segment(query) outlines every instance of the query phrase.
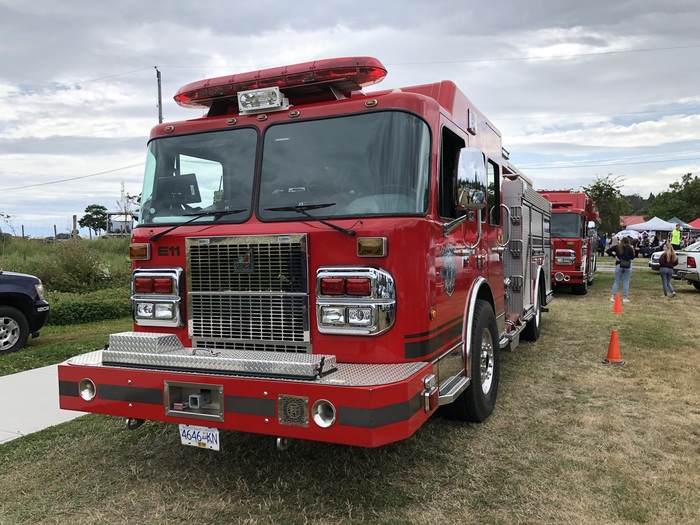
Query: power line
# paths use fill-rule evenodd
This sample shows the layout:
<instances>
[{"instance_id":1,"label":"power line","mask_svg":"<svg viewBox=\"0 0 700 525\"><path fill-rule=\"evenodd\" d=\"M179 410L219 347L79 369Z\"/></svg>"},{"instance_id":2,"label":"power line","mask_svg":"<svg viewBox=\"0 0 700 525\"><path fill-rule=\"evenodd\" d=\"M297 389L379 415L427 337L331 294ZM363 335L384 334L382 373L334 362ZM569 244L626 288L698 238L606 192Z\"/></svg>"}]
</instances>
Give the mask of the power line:
<instances>
[{"instance_id":1,"label":"power line","mask_svg":"<svg viewBox=\"0 0 700 525\"><path fill-rule=\"evenodd\" d=\"M69 88L73 88L85 84L132 74L151 69L151 66L122 73L119 73L97 78L84 80L73 84L62 84L62 87ZM20 95L26 96L27 95L32 95L42 93L48 91L54 91L58 88L55 86L33 90L20 93ZM1 100L12 98L16 98L19 94L12 94L4 97L0 97Z\"/></svg>"},{"instance_id":2,"label":"power line","mask_svg":"<svg viewBox=\"0 0 700 525\"><path fill-rule=\"evenodd\" d=\"M82 179L88 178L111 173L128 169L144 166L146 163L141 163L139 164L122 167L96 173L80 176L64 179L46 182L14 187L8 188L3 188L3 192L17 190L50 185Z\"/></svg>"}]
</instances>

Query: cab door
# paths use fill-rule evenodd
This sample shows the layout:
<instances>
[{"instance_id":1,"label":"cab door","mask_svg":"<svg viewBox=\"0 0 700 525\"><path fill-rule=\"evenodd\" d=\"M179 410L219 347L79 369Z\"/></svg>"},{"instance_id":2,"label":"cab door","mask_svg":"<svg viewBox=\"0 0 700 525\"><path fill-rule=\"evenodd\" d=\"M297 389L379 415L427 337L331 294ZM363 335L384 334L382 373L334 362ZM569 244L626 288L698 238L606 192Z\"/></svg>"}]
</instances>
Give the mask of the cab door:
<instances>
[{"instance_id":1,"label":"cab door","mask_svg":"<svg viewBox=\"0 0 700 525\"><path fill-rule=\"evenodd\" d=\"M507 209L502 205L501 190L501 168L500 163L489 157L486 161L487 191L487 206L482 215L482 227L486 252L488 278L494 297L495 314L500 320L500 313L505 310L504 291L504 252L507 248L509 233L509 221Z\"/></svg>"}]
</instances>

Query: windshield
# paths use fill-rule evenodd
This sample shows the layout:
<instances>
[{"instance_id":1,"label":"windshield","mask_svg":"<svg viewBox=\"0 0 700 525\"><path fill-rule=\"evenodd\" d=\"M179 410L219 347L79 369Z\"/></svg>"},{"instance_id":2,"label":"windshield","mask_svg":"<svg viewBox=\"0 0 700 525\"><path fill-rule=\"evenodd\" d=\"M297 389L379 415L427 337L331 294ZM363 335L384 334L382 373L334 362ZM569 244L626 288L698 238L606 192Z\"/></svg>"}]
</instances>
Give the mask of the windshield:
<instances>
[{"instance_id":1,"label":"windshield","mask_svg":"<svg viewBox=\"0 0 700 525\"><path fill-rule=\"evenodd\" d=\"M258 216L264 220L305 220L293 210L270 209L306 205L331 204L311 212L317 217L423 214L427 212L430 138L428 126L414 115L401 112L378 112L374 113L311 121L297 122L274 126L266 131L264 142Z\"/></svg>"},{"instance_id":2,"label":"windshield","mask_svg":"<svg viewBox=\"0 0 700 525\"><path fill-rule=\"evenodd\" d=\"M188 218L191 214L207 211L243 210L236 214L225 216L228 221L243 221L250 215L254 172L257 132L253 128L241 129L163 138L151 141L148 151L141 203L140 224L151 224L180 222ZM199 222L214 221L216 216L201 217Z\"/></svg>"},{"instance_id":3,"label":"windshield","mask_svg":"<svg viewBox=\"0 0 700 525\"><path fill-rule=\"evenodd\" d=\"M578 238L582 237L583 226L582 217L579 215L571 213L554 213L551 218L551 237Z\"/></svg>"},{"instance_id":4,"label":"windshield","mask_svg":"<svg viewBox=\"0 0 700 525\"><path fill-rule=\"evenodd\" d=\"M700 241L698 241L688 246L682 250L680 251L700 251Z\"/></svg>"},{"instance_id":5,"label":"windshield","mask_svg":"<svg viewBox=\"0 0 700 525\"><path fill-rule=\"evenodd\" d=\"M430 152L430 131L424 121L406 112L385 111L373 113L273 125L265 131L260 177L257 213L261 220L308 220L307 216L293 208L303 206L315 218L366 216L371 215L414 215L427 213ZM141 203L140 224L177 224L190 219L193 214L203 214L197 222L245 222L252 212L256 151L259 133L252 127L159 138L149 144ZM227 215L212 212L237 210Z\"/></svg>"}]
</instances>

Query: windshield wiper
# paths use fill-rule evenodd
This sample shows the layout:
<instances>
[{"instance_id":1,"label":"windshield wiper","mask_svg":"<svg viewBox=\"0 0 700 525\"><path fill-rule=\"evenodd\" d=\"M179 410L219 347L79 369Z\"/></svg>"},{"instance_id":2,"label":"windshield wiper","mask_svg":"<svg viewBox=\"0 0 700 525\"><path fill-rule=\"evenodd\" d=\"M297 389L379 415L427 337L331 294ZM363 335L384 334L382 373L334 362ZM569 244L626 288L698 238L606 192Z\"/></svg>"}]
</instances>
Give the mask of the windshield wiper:
<instances>
[{"instance_id":1,"label":"windshield wiper","mask_svg":"<svg viewBox=\"0 0 700 525\"><path fill-rule=\"evenodd\" d=\"M159 233L149 237L149 241L156 241L156 240L179 227L186 225L200 218L208 216L213 216L215 221L226 215L239 213L246 211L247 207L242 209L213 210L184 214L186 216L193 216L190 220L177 224Z\"/></svg>"},{"instance_id":2,"label":"windshield wiper","mask_svg":"<svg viewBox=\"0 0 700 525\"><path fill-rule=\"evenodd\" d=\"M340 232L350 236L355 236L356 232L328 222L309 214L307 210L312 210L330 207L335 205L337 203L325 203L323 204L315 204L291 206L279 207L265 208L266 211L293 211L301 214L315 221L319 222Z\"/></svg>"}]
</instances>

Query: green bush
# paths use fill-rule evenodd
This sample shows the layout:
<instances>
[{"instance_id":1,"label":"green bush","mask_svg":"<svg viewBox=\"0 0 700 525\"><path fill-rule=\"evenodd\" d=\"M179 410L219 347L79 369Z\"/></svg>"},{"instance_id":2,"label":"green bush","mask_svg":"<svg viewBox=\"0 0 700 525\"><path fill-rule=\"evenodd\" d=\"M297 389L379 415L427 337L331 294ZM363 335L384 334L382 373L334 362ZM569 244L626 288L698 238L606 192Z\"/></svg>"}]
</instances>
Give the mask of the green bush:
<instances>
[{"instance_id":1,"label":"green bush","mask_svg":"<svg viewBox=\"0 0 700 525\"><path fill-rule=\"evenodd\" d=\"M128 256L129 238L103 238L92 240L81 239L50 242L38 239L0 238L0 269L21 272L35 275L42 279L47 290L67 292L84 292L127 285L130 281L131 265Z\"/></svg>"},{"instance_id":2,"label":"green bush","mask_svg":"<svg viewBox=\"0 0 700 525\"><path fill-rule=\"evenodd\" d=\"M46 324L53 325L67 325L128 317L131 313L131 309L129 288L123 286L119 288L105 289L87 293L75 293L47 292L47 300L51 306L50 315Z\"/></svg>"},{"instance_id":3,"label":"green bush","mask_svg":"<svg viewBox=\"0 0 700 525\"><path fill-rule=\"evenodd\" d=\"M110 276L108 268L103 264L99 251L89 244L81 240L72 240L53 243L49 253L40 257L36 264L37 274L48 290L58 290L64 292L85 292L108 287L110 283Z\"/></svg>"}]
</instances>

